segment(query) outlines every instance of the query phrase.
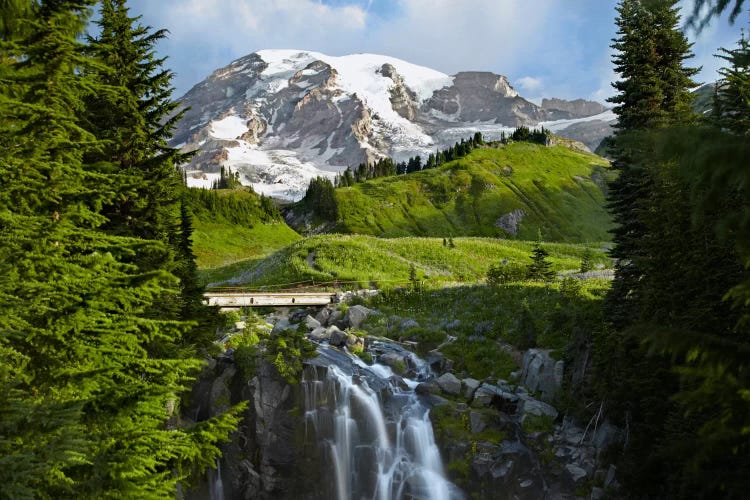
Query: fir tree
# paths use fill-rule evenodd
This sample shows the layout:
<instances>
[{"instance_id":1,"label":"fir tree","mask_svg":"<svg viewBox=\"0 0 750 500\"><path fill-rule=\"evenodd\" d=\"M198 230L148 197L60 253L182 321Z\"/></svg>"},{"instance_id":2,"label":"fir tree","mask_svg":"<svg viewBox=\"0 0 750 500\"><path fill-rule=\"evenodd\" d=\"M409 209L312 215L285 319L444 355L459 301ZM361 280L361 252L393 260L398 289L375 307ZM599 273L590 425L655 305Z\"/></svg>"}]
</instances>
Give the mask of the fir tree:
<instances>
[{"instance_id":1,"label":"fir tree","mask_svg":"<svg viewBox=\"0 0 750 500\"><path fill-rule=\"evenodd\" d=\"M593 269L593 261L592 263L593 256L592 252L590 248L586 247L582 256L580 267L580 273L587 273Z\"/></svg>"},{"instance_id":2,"label":"fir tree","mask_svg":"<svg viewBox=\"0 0 750 500\"><path fill-rule=\"evenodd\" d=\"M542 246L541 235L541 231L539 231L538 237L533 249L531 257L532 263L527 266L527 278L533 280L551 281L556 276L552 268L552 263L548 260L549 254Z\"/></svg>"}]
</instances>

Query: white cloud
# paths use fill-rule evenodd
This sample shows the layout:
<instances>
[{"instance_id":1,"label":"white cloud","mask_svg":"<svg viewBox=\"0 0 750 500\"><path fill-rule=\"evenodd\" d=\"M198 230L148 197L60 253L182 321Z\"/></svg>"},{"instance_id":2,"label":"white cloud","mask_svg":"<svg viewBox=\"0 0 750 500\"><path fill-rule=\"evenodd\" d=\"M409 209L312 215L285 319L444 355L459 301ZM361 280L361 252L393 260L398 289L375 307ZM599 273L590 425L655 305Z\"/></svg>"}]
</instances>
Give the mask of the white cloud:
<instances>
[{"instance_id":1,"label":"white cloud","mask_svg":"<svg viewBox=\"0 0 750 500\"><path fill-rule=\"evenodd\" d=\"M542 82L540 79L529 76L525 76L516 80L516 82L523 90L534 93L540 90L542 86Z\"/></svg>"},{"instance_id":2,"label":"white cloud","mask_svg":"<svg viewBox=\"0 0 750 500\"><path fill-rule=\"evenodd\" d=\"M131 13L144 15L144 23L169 29L170 37L161 47L178 76L175 82L180 94L215 70L244 55L261 49L278 48L315 50L335 56L363 52L386 54L452 74L461 71L490 71L507 76L531 97L550 96L567 98L586 97L602 100L612 94L610 83L614 76L610 59L610 40L614 33L614 1L587 0L402 0L188 0L131 0ZM739 28L728 31L726 19L717 20L699 37L695 50L698 64L704 64L706 70L698 77L707 81L720 63L711 56L720 45L728 46L724 32L730 31L730 41L736 41ZM747 25L744 19L738 19L737 26Z\"/></svg>"}]
</instances>

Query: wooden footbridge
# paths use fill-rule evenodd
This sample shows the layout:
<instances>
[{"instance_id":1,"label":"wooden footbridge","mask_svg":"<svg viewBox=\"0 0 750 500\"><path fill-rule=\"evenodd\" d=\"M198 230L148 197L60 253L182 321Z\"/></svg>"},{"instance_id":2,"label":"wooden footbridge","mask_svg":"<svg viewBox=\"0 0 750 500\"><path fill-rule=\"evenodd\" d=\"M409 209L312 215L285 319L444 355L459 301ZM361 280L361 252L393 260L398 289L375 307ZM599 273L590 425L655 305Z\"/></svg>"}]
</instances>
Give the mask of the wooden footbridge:
<instances>
[{"instance_id":1,"label":"wooden footbridge","mask_svg":"<svg viewBox=\"0 0 750 500\"><path fill-rule=\"evenodd\" d=\"M305 306L321 306L337 302L337 297L335 293L322 291L318 292L286 291L264 291L236 288L229 289L209 289L204 295L205 303L210 306L215 306L223 308L264 307L271 306L282 307Z\"/></svg>"}]
</instances>

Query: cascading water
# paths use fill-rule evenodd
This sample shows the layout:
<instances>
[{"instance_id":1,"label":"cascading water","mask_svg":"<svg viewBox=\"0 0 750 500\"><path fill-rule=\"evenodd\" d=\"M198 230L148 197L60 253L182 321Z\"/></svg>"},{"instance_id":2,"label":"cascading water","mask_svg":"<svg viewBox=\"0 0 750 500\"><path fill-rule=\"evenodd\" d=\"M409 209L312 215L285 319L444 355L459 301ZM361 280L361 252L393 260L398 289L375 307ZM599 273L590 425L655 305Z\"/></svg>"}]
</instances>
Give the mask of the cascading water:
<instances>
[{"instance_id":1,"label":"cascading water","mask_svg":"<svg viewBox=\"0 0 750 500\"><path fill-rule=\"evenodd\" d=\"M221 460L217 458L216 464L217 466L215 471L209 472L209 488L210 500L224 500L225 496L223 484L223 480L221 474Z\"/></svg>"},{"instance_id":2,"label":"cascading water","mask_svg":"<svg viewBox=\"0 0 750 500\"><path fill-rule=\"evenodd\" d=\"M343 500L370 498L380 500L409 498L413 499L454 500L464 497L459 490L445 478L441 458L434 439L428 408L422 404L414 391L417 381L395 377L391 369L384 365L367 366L357 358L346 356L321 345L319 351L322 357L330 357L326 367L308 366L303 381L308 439L318 443L323 463L321 469L332 471L331 490L321 497ZM415 374L429 369L422 361L410 354Z\"/></svg>"}]
</instances>

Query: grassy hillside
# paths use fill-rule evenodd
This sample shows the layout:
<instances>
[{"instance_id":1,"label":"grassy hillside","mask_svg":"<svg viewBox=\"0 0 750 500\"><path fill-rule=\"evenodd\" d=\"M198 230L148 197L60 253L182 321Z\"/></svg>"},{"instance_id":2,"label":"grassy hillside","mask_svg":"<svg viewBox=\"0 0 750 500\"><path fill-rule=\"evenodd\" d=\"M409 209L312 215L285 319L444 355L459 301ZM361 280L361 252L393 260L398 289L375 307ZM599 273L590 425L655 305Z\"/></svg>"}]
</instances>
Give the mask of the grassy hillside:
<instances>
[{"instance_id":1,"label":"grassy hillside","mask_svg":"<svg viewBox=\"0 0 750 500\"><path fill-rule=\"evenodd\" d=\"M226 190L210 191L191 189L188 192L188 199L194 215L193 249L200 269L214 268L245 260L261 259L299 240L300 236L285 224L278 213L268 200L262 198L250 190Z\"/></svg>"},{"instance_id":2,"label":"grassy hillside","mask_svg":"<svg viewBox=\"0 0 750 500\"><path fill-rule=\"evenodd\" d=\"M504 147L475 150L467 156L434 169L407 175L381 178L336 190L340 216L335 231L389 237L414 236L478 236L511 237L528 240L535 240L538 228L542 228L545 240L566 242L604 241L609 239L610 218L605 209L603 187L612 174L605 160L594 155L576 152L561 146L549 147L528 143L516 143ZM497 220L515 210L522 210L524 214L514 236L497 226Z\"/></svg>"},{"instance_id":3,"label":"grassy hillside","mask_svg":"<svg viewBox=\"0 0 750 500\"><path fill-rule=\"evenodd\" d=\"M256 286L269 285L284 285L313 280L320 282L355 282L364 286L376 285L382 287L407 284L411 266L415 268L419 280L428 285L461 282L468 283L484 281L489 266L505 260L509 266L527 266L533 245L531 242L488 238L454 238L455 249L443 244L442 238L404 238L384 239L361 235L317 235L297 242L261 260L243 262L204 272L204 280L212 284L233 278L233 283ZM555 270L578 269L585 246L555 243L543 245L549 252ZM595 264L608 264L609 260L599 245L592 245Z\"/></svg>"}]
</instances>

